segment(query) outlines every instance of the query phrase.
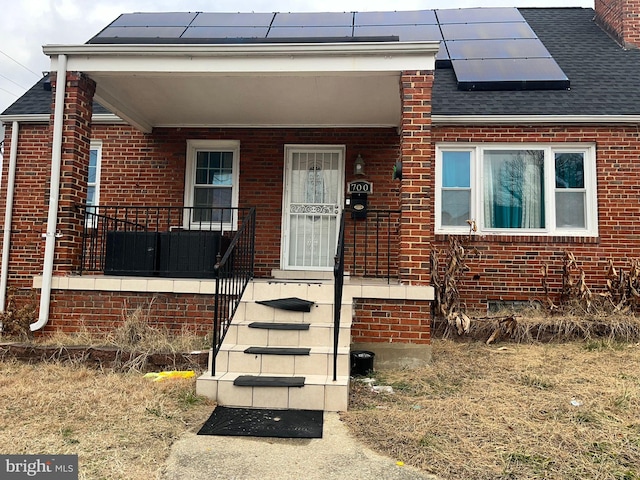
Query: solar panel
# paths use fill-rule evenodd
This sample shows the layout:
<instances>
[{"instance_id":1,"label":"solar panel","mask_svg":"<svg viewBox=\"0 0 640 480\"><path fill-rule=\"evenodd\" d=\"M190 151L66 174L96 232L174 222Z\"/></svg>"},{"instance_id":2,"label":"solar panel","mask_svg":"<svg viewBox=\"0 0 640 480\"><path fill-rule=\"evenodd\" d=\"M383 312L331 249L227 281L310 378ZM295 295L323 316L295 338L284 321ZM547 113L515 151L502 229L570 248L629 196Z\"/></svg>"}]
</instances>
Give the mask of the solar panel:
<instances>
[{"instance_id":1,"label":"solar panel","mask_svg":"<svg viewBox=\"0 0 640 480\"><path fill-rule=\"evenodd\" d=\"M198 13L194 20L189 25L193 27L211 27L215 26L222 27L268 27L271 23L275 15L274 13Z\"/></svg>"},{"instance_id":2,"label":"solar panel","mask_svg":"<svg viewBox=\"0 0 640 480\"><path fill-rule=\"evenodd\" d=\"M352 37L352 27L340 26L331 26L327 27L313 26L299 26L297 27L271 27L267 36L267 38L298 38L302 39L317 38L321 38L325 37L333 39L343 37Z\"/></svg>"},{"instance_id":3,"label":"solar panel","mask_svg":"<svg viewBox=\"0 0 640 480\"><path fill-rule=\"evenodd\" d=\"M435 11L438 21L441 25L448 24L473 23L496 23L523 22L525 21L517 8L507 7L509 8L472 8L450 9L443 9Z\"/></svg>"},{"instance_id":4,"label":"solar panel","mask_svg":"<svg viewBox=\"0 0 640 480\"><path fill-rule=\"evenodd\" d=\"M186 26L137 26L119 27L108 27L93 39L110 39L125 38L129 39L136 38L150 38L171 39L175 39L179 38L185 30Z\"/></svg>"},{"instance_id":5,"label":"solar panel","mask_svg":"<svg viewBox=\"0 0 640 480\"><path fill-rule=\"evenodd\" d=\"M500 40L471 40L447 41L446 44L449 55L452 60L463 59L490 59L513 58L548 58L552 57L539 39L514 39L506 40L502 39Z\"/></svg>"},{"instance_id":6,"label":"solar panel","mask_svg":"<svg viewBox=\"0 0 640 480\"><path fill-rule=\"evenodd\" d=\"M108 26L113 27L156 27L179 26L188 26L198 14L189 12L160 12L158 13L141 13L123 14Z\"/></svg>"},{"instance_id":7,"label":"solar panel","mask_svg":"<svg viewBox=\"0 0 640 480\"><path fill-rule=\"evenodd\" d=\"M437 41L441 41L442 37L438 25L389 25L385 26L358 26L354 27L354 37L397 37L397 41L426 41L430 40Z\"/></svg>"},{"instance_id":8,"label":"solar panel","mask_svg":"<svg viewBox=\"0 0 640 480\"><path fill-rule=\"evenodd\" d=\"M452 9L374 12L245 13L187 13L177 12L123 14L87 43L117 44L136 43L184 43L329 42L366 41L391 42L440 41L441 45L436 57L436 68L453 67L460 90L569 88L569 80L516 8L471 8L467 9Z\"/></svg>"},{"instance_id":9,"label":"solar panel","mask_svg":"<svg viewBox=\"0 0 640 480\"><path fill-rule=\"evenodd\" d=\"M417 11L403 11L381 12L355 12L354 23L355 26L379 26L402 25L438 25L434 10L419 10Z\"/></svg>"},{"instance_id":10,"label":"solar panel","mask_svg":"<svg viewBox=\"0 0 640 480\"><path fill-rule=\"evenodd\" d=\"M269 28L264 26L258 27L251 27L233 26L229 27L219 26L199 26L197 27L188 27L181 37L184 39L234 39L238 40L245 39L265 39Z\"/></svg>"},{"instance_id":11,"label":"solar panel","mask_svg":"<svg viewBox=\"0 0 640 480\"><path fill-rule=\"evenodd\" d=\"M494 90L498 89L507 90L544 89L565 89L569 87L569 80L552 58L535 58L533 59L492 59L452 60L453 66L458 83L458 88L462 90Z\"/></svg>"},{"instance_id":12,"label":"solar panel","mask_svg":"<svg viewBox=\"0 0 640 480\"><path fill-rule=\"evenodd\" d=\"M527 23L522 22L520 23L486 23L464 24L451 24L441 25L442 33L444 40L467 40L492 39L538 38Z\"/></svg>"},{"instance_id":13,"label":"solar panel","mask_svg":"<svg viewBox=\"0 0 640 480\"><path fill-rule=\"evenodd\" d=\"M320 27L347 26L351 27L353 24L353 13L327 12L310 12L306 13L277 13L272 24L273 27Z\"/></svg>"}]
</instances>

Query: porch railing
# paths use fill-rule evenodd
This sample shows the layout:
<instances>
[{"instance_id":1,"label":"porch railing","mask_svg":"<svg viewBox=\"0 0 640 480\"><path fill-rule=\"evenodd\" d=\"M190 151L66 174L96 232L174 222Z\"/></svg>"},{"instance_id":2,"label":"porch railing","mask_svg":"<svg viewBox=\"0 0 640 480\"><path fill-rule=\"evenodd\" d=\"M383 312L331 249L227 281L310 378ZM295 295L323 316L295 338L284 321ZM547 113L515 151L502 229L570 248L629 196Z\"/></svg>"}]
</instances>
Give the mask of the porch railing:
<instances>
[{"instance_id":1,"label":"porch railing","mask_svg":"<svg viewBox=\"0 0 640 480\"><path fill-rule=\"evenodd\" d=\"M333 381L337 381L337 369L338 351L341 316L341 311L344 281L344 256L345 252L344 245L345 216L343 211L341 217L334 268L334 326L333 349Z\"/></svg>"},{"instance_id":2,"label":"porch railing","mask_svg":"<svg viewBox=\"0 0 640 480\"><path fill-rule=\"evenodd\" d=\"M366 277L384 278L390 283L390 279L398 276L398 258L399 244L400 210L368 210L366 218L358 219L349 219L346 229L345 237L346 247L348 251L346 263L351 270L350 275Z\"/></svg>"},{"instance_id":3,"label":"porch railing","mask_svg":"<svg viewBox=\"0 0 640 480\"><path fill-rule=\"evenodd\" d=\"M218 254L225 255L240 224L250 212L250 208L220 208L102 205L85 207L84 233L80 273L87 272L102 272L108 275L125 275L179 277L214 278Z\"/></svg>"},{"instance_id":4,"label":"porch railing","mask_svg":"<svg viewBox=\"0 0 640 480\"><path fill-rule=\"evenodd\" d=\"M216 263L214 268L216 283L214 305L214 315L213 350L211 372L212 376L215 375L217 354L247 285L254 275L256 216L255 208L251 208L232 239L224 255L218 254Z\"/></svg>"}]
</instances>

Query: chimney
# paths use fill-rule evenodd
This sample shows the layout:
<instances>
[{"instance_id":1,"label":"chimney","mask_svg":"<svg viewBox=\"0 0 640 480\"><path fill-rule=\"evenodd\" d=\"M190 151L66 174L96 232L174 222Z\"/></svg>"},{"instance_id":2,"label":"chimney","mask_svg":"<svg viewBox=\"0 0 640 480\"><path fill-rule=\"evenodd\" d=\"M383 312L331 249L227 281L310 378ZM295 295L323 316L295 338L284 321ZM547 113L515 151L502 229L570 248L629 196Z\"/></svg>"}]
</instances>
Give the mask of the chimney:
<instances>
[{"instance_id":1,"label":"chimney","mask_svg":"<svg viewBox=\"0 0 640 480\"><path fill-rule=\"evenodd\" d=\"M595 0L595 10L596 14L595 21L625 48L640 48L640 0Z\"/></svg>"}]
</instances>

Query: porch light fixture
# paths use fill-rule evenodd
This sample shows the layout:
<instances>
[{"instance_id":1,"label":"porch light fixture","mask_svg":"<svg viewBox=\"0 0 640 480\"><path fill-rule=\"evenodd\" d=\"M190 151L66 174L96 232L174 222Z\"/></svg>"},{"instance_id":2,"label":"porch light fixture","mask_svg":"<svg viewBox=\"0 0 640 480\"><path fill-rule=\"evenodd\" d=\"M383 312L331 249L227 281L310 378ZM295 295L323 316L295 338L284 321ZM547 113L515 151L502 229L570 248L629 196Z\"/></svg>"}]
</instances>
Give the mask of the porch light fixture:
<instances>
[{"instance_id":1,"label":"porch light fixture","mask_svg":"<svg viewBox=\"0 0 640 480\"><path fill-rule=\"evenodd\" d=\"M365 175L364 166L365 168L365 163L360 154L359 153L354 163L354 175Z\"/></svg>"}]
</instances>

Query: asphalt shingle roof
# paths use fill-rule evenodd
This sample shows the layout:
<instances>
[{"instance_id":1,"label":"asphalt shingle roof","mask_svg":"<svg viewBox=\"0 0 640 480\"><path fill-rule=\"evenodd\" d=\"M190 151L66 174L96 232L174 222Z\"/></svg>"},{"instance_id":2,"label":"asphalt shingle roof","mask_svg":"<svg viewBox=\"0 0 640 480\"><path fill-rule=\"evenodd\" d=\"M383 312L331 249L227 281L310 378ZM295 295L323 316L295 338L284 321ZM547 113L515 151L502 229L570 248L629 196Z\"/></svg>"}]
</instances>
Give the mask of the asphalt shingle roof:
<instances>
[{"instance_id":1,"label":"asphalt shingle roof","mask_svg":"<svg viewBox=\"0 0 640 480\"><path fill-rule=\"evenodd\" d=\"M571 90L505 91L458 91L454 73L452 69L438 69L435 75L432 114L440 115L640 115L640 49L625 50L606 34L593 20L595 13L592 9L582 8L523 8L518 9L570 80Z\"/></svg>"},{"instance_id":2,"label":"asphalt shingle roof","mask_svg":"<svg viewBox=\"0 0 640 480\"><path fill-rule=\"evenodd\" d=\"M50 114L52 102L52 93L50 87L50 82L49 75L45 75L21 97L4 111L1 115L35 115ZM96 102L93 107L93 113L98 114L105 114L110 112Z\"/></svg>"},{"instance_id":3,"label":"asphalt shingle roof","mask_svg":"<svg viewBox=\"0 0 640 480\"><path fill-rule=\"evenodd\" d=\"M594 22L594 10L586 8L523 8L519 10L570 80L571 86L570 90L508 91L461 91L457 89L455 74L452 69L437 69L435 76L432 111L433 115L567 115L640 115L640 49L624 50L599 27ZM2 113L4 115L49 114L51 106L51 92L44 89L45 77ZM108 113L102 106L94 104L94 113Z\"/></svg>"}]
</instances>

